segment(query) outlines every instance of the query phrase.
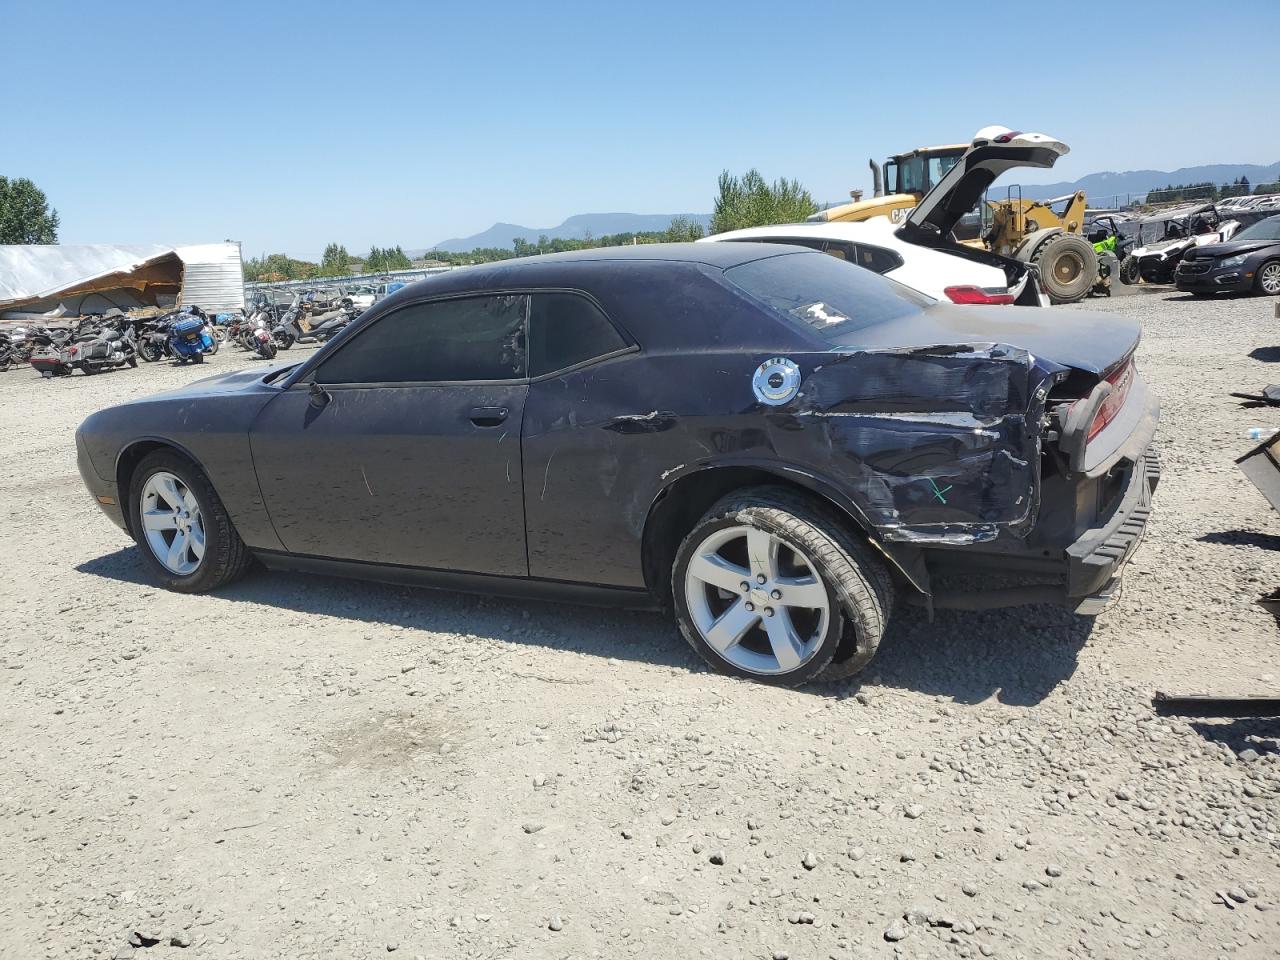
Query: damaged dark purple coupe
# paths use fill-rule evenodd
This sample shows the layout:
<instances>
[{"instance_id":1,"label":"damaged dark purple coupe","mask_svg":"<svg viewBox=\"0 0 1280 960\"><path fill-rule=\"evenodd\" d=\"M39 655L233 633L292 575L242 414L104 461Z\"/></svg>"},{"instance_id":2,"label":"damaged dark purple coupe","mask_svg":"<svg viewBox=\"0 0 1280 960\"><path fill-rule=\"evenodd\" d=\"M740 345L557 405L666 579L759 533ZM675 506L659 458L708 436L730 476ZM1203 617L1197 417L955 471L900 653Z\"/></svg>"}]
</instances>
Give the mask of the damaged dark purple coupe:
<instances>
[{"instance_id":1,"label":"damaged dark purple coupe","mask_svg":"<svg viewBox=\"0 0 1280 960\"><path fill-rule=\"evenodd\" d=\"M1158 406L1132 362L1138 328L1087 312L937 304L891 281L808 249L737 243L639 246L542 257L458 270L409 286L379 304L300 366L233 373L92 415L77 432L80 474L107 514L139 543L142 556L165 587L191 592L215 589L244 574L254 556L267 566L453 589L671 607L688 642L718 671L787 685L852 675L874 655L897 597L935 608L1057 602L1084 613L1098 612L1142 534L1158 472L1151 446Z\"/></svg>"}]
</instances>

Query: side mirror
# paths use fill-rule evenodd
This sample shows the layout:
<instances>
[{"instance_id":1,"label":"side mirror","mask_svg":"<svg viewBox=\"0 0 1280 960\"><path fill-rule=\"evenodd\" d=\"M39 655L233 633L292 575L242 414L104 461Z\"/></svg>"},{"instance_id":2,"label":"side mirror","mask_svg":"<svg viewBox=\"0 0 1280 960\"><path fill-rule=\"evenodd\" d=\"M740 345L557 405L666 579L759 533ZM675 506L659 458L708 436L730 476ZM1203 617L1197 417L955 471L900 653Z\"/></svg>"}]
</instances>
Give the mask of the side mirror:
<instances>
[{"instance_id":1,"label":"side mirror","mask_svg":"<svg viewBox=\"0 0 1280 960\"><path fill-rule=\"evenodd\" d=\"M331 396L318 382L312 381L309 388L309 398L311 406L317 409L321 409L328 405L332 398Z\"/></svg>"}]
</instances>

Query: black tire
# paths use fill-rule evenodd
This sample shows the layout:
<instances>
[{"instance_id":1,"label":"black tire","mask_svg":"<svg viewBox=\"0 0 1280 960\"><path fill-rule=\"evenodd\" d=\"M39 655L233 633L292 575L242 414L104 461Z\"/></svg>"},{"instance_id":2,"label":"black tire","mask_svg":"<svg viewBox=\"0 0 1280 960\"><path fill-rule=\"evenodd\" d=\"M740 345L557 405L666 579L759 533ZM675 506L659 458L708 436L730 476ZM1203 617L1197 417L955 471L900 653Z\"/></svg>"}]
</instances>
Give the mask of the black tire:
<instances>
[{"instance_id":1,"label":"black tire","mask_svg":"<svg viewBox=\"0 0 1280 960\"><path fill-rule=\"evenodd\" d=\"M197 352L190 357L190 362L197 364L203 364L204 362L205 356L203 352Z\"/></svg>"},{"instance_id":2,"label":"black tire","mask_svg":"<svg viewBox=\"0 0 1280 960\"><path fill-rule=\"evenodd\" d=\"M296 341L296 339L292 334L285 331L277 331L273 333L273 340L279 349L289 350Z\"/></svg>"},{"instance_id":3,"label":"black tire","mask_svg":"<svg viewBox=\"0 0 1280 960\"><path fill-rule=\"evenodd\" d=\"M1086 297L1096 281L1098 269L1096 252L1088 241L1079 235L1059 233L1052 236L1037 247L1030 260L1039 266L1043 285L1054 303L1074 303Z\"/></svg>"},{"instance_id":4,"label":"black tire","mask_svg":"<svg viewBox=\"0 0 1280 960\"><path fill-rule=\"evenodd\" d=\"M893 603L893 585L887 568L846 521L825 505L783 487L758 487L735 492L720 500L700 519L681 544L672 568L672 593L677 622L684 637L715 671L780 686L796 686L815 680L823 683L857 674L873 657L884 633ZM763 675L742 669L728 661L704 640L695 624L684 590L685 574L699 544L714 531L731 526L746 526L764 530L808 558L827 590L830 611L826 631L812 657L789 673Z\"/></svg>"},{"instance_id":5,"label":"black tire","mask_svg":"<svg viewBox=\"0 0 1280 960\"><path fill-rule=\"evenodd\" d=\"M1119 271L1119 277L1122 283L1129 285L1138 284L1141 278L1138 259L1132 255L1128 255L1121 260Z\"/></svg>"},{"instance_id":6,"label":"black tire","mask_svg":"<svg viewBox=\"0 0 1280 960\"><path fill-rule=\"evenodd\" d=\"M1265 296L1273 296L1279 294L1280 290L1268 290L1264 285L1264 272L1269 271L1280 271L1280 260L1271 260L1265 262L1259 266L1255 274L1254 287L1255 292ZM1268 273L1267 283L1270 283L1270 274Z\"/></svg>"},{"instance_id":7,"label":"black tire","mask_svg":"<svg viewBox=\"0 0 1280 960\"><path fill-rule=\"evenodd\" d=\"M159 347L155 347L145 344L140 344L137 351L140 358L145 362L155 362L160 360L163 356L163 352Z\"/></svg>"},{"instance_id":8,"label":"black tire","mask_svg":"<svg viewBox=\"0 0 1280 960\"><path fill-rule=\"evenodd\" d=\"M130 368L136 368L138 365L138 361L137 354L135 353L127 356L126 362Z\"/></svg>"},{"instance_id":9,"label":"black tire","mask_svg":"<svg viewBox=\"0 0 1280 960\"><path fill-rule=\"evenodd\" d=\"M164 588L183 593L203 593L219 588L243 576L252 563L252 555L241 539L214 488L202 471L186 457L171 449L153 451L141 460L130 478L127 506L129 526L144 563ZM150 477L160 471L170 472L180 478L195 495L205 522L206 553L195 572L186 576L175 575L160 563L141 534L140 507L142 489Z\"/></svg>"}]
</instances>

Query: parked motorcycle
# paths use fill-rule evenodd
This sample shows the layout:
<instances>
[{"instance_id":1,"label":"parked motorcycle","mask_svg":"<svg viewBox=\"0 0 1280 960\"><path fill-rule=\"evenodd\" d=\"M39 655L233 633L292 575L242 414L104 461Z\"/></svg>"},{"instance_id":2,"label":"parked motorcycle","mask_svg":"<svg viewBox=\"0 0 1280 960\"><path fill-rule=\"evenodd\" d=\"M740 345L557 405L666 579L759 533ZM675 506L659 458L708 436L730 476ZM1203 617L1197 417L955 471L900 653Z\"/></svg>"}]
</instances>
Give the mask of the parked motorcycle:
<instances>
[{"instance_id":1,"label":"parked motorcycle","mask_svg":"<svg viewBox=\"0 0 1280 960\"><path fill-rule=\"evenodd\" d=\"M271 332L280 349L288 349L296 342L325 342L347 326L358 314L354 307L345 307L312 316L305 316L304 305L296 296L292 305L284 313Z\"/></svg>"},{"instance_id":2,"label":"parked motorcycle","mask_svg":"<svg viewBox=\"0 0 1280 960\"><path fill-rule=\"evenodd\" d=\"M74 369L79 369L87 376L124 366L136 367L138 362L132 325L122 318L81 325L80 330L66 348L70 365Z\"/></svg>"},{"instance_id":3,"label":"parked motorcycle","mask_svg":"<svg viewBox=\"0 0 1280 960\"><path fill-rule=\"evenodd\" d=\"M264 359L276 359L278 348L277 343L264 324L255 328L252 332L251 336L254 354Z\"/></svg>"},{"instance_id":4,"label":"parked motorcycle","mask_svg":"<svg viewBox=\"0 0 1280 960\"><path fill-rule=\"evenodd\" d=\"M176 359L179 364L194 363L203 363L205 354L217 354L219 342L205 313L197 307L189 306L173 317L169 330L166 346L168 354Z\"/></svg>"},{"instance_id":5,"label":"parked motorcycle","mask_svg":"<svg viewBox=\"0 0 1280 960\"><path fill-rule=\"evenodd\" d=\"M28 331L27 341L30 345L27 362L43 377L68 376L73 372L68 346L73 332L69 329L36 328Z\"/></svg>"},{"instance_id":6,"label":"parked motorcycle","mask_svg":"<svg viewBox=\"0 0 1280 960\"><path fill-rule=\"evenodd\" d=\"M136 340L138 356L146 362L156 362L168 355L168 342L174 315L167 315L142 321L137 325Z\"/></svg>"},{"instance_id":7,"label":"parked motorcycle","mask_svg":"<svg viewBox=\"0 0 1280 960\"><path fill-rule=\"evenodd\" d=\"M17 352L10 333L6 332L0 331L0 372L7 371L17 360Z\"/></svg>"}]
</instances>

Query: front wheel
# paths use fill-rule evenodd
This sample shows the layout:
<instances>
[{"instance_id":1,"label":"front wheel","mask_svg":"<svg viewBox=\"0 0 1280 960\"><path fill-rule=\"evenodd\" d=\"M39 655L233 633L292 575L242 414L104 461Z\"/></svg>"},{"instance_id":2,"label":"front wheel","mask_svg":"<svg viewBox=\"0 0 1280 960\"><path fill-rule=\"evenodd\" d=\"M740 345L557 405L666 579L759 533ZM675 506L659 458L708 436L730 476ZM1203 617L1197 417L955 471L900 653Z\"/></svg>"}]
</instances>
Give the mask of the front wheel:
<instances>
[{"instance_id":1,"label":"front wheel","mask_svg":"<svg viewBox=\"0 0 1280 960\"><path fill-rule=\"evenodd\" d=\"M893 602L893 588L886 567L832 510L783 488L761 487L732 494L715 504L688 535L678 550L672 574L672 589L677 621L686 639L716 671L784 686L844 678L860 671L872 658L883 634Z\"/></svg>"},{"instance_id":2,"label":"front wheel","mask_svg":"<svg viewBox=\"0 0 1280 960\"><path fill-rule=\"evenodd\" d=\"M158 450L145 457L131 476L128 495L129 527L145 562L165 588L186 593L207 592L241 577L251 563L251 554L238 535L218 495L203 472L189 460L172 450Z\"/></svg>"},{"instance_id":3,"label":"front wheel","mask_svg":"<svg viewBox=\"0 0 1280 960\"><path fill-rule=\"evenodd\" d=\"M1137 284L1140 280L1140 269L1138 258L1128 255L1120 262L1119 275L1121 282L1127 285Z\"/></svg>"},{"instance_id":4,"label":"front wheel","mask_svg":"<svg viewBox=\"0 0 1280 960\"><path fill-rule=\"evenodd\" d=\"M1044 241L1031 256L1031 261L1039 266L1042 283L1054 303L1072 303L1084 298L1093 287L1098 273L1097 255L1090 242L1075 234L1059 233Z\"/></svg>"},{"instance_id":5,"label":"front wheel","mask_svg":"<svg viewBox=\"0 0 1280 960\"><path fill-rule=\"evenodd\" d=\"M1266 262L1260 267L1255 276L1255 290L1264 295L1280 295L1280 260Z\"/></svg>"}]
</instances>

